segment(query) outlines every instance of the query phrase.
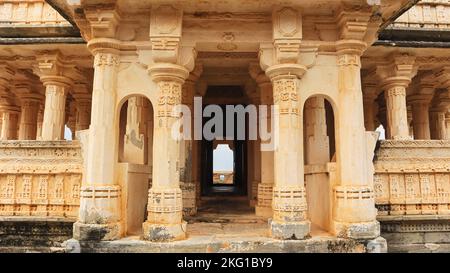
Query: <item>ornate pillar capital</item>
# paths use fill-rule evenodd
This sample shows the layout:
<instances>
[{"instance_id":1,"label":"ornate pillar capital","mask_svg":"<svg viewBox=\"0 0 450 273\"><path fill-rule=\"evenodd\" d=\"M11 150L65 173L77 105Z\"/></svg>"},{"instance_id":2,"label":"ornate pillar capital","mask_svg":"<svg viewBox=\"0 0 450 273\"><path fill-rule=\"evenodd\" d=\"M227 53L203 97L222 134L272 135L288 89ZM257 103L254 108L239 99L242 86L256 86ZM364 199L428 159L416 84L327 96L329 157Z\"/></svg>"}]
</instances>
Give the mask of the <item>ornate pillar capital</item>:
<instances>
[{"instance_id":1,"label":"ornate pillar capital","mask_svg":"<svg viewBox=\"0 0 450 273\"><path fill-rule=\"evenodd\" d=\"M187 79L186 78L186 83L189 84L196 84L196 83L202 74L203 72L203 64L198 62L195 65L194 69L191 71Z\"/></svg>"},{"instance_id":2,"label":"ornate pillar capital","mask_svg":"<svg viewBox=\"0 0 450 273\"><path fill-rule=\"evenodd\" d=\"M114 54L118 55L120 52L121 43L120 41L113 38L94 38L87 43L87 47L90 52L95 56L99 53L107 53Z\"/></svg>"},{"instance_id":3,"label":"ornate pillar capital","mask_svg":"<svg viewBox=\"0 0 450 273\"><path fill-rule=\"evenodd\" d=\"M439 86L439 87L444 88L448 90L450 90L450 66L445 66L435 72L434 74L435 78L434 80L435 84L437 82Z\"/></svg>"},{"instance_id":4,"label":"ornate pillar capital","mask_svg":"<svg viewBox=\"0 0 450 273\"><path fill-rule=\"evenodd\" d=\"M156 63L149 68L148 71L153 80L158 83L164 81L171 81L181 84L183 84L185 80L189 77L189 71L184 67L180 65L169 63Z\"/></svg>"},{"instance_id":5,"label":"ornate pillar capital","mask_svg":"<svg viewBox=\"0 0 450 273\"><path fill-rule=\"evenodd\" d=\"M423 105L428 107L431 102L433 98L433 95L431 94L413 94L415 95L408 96L408 103L412 105Z\"/></svg>"},{"instance_id":6,"label":"ornate pillar capital","mask_svg":"<svg viewBox=\"0 0 450 273\"><path fill-rule=\"evenodd\" d=\"M306 73L307 69L305 66L298 64L278 64L276 65L270 66L266 71L266 75L270 78L272 82L277 80L288 79L300 79Z\"/></svg>"},{"instance_id":7,"label":"ornate pillar capital","mask_svg":"<svg viewBox=\"0 0 450 273\"><path fill-rule=\"evenodd\" d=\"M338 40L336 43L336 51L339 57L338 60L338 65L356 65L360 66L360 62L359 59L360 57L366 49L368 44L363 41L359 40L346 39L342 39L344 40ZM352 58L348 58L350 57L345 58L342 56L355 56ZM356 61L355 58L359 58Z\"/></svg>"},{"instance_id":8,"label":"ornate pillar capital","mask_svg":"<svg viewBox=\"0 0 450 273\"><path fill-rule=\"evenodd\" d=\"M387 90L394 87L401 87L406 88L410 83L412 79L417 73L418 66L417 66L415 61L415 57L407 54L394 54L388 57L388 63L384 65L381 65L376 68L376 73L380 80L382 85L383 89Z\"/></svg>"},{"instance_id":9,"label":"ornate pillar capital","mask_svg":"<svg viewBox=\"0 0 450 273\"><path fill-rule=\"evenodd\" d=\"M53 85L60 86L66 88L73 86L73 80L75 65L70 61L63 55L58 51L43 51L45 52L40 52L36 59L37 63L35 67L35 73L39 76L42 83L46 86Z\"/></svg>"},{"instance_id":10,"label":"ornate pillar capital","mask_svg":"<svg viewBox=\"0 0 450 273\"><path fill-rule=\"evenodd\" d=\"M13 77L14 77L15 73L14 69L12 67L5 63L0 63L0 94L2 90L7 89L10 84Z\"/></svg>"}]
</instances>

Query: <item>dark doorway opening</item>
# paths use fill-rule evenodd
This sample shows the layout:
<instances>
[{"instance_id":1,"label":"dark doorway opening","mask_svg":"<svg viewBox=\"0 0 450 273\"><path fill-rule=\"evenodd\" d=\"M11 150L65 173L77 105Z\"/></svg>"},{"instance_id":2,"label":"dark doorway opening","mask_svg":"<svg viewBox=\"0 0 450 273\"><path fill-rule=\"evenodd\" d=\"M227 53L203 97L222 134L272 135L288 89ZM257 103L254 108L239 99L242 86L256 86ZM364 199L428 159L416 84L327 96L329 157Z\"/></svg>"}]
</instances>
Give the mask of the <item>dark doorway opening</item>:
<instances>
[{"instance_id":1,"label":"dark doorway opening","mask_svg":"<svg viewBox=\"0 0 450 273\"><path fill-rule=\"evenodd\" d=\"M202 196L243 196L247 195L247 140L237 140L237 115L234 116L234 131L235 133L234 140L226 140L226 116L224 113L223 118L223 135L212 140L202 139L201 167L201 190ZM214 117L203 119L203 125ZM220 105L222 110L225 114L226 105Z\"/></svg>"}]
</instances>

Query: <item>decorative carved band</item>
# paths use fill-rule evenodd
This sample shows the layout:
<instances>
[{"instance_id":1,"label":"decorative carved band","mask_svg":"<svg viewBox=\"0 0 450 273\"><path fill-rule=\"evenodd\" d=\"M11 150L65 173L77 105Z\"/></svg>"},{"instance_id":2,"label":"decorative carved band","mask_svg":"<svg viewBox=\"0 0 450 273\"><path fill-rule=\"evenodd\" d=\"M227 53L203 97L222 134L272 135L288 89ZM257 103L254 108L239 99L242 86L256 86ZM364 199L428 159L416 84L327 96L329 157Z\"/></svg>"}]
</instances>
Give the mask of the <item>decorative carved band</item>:
<instances>
[{"instance_id":1,"label":"decorative carved band","mask_svg":"<svg viewBox=\"0 0 450 273\"><path fill-rule=\"evenodd\" d=\"M158 111L157 113L158 117L178 117L173 111L175 106L181 104L181 95L182 87L181 83L174 81L162 81L158 83L160 91L160 94L158 102Z\"/></svg>"},{"instance_id":2,"label":"decorative carved band","mask_svg":"<svg viewBox=\"0 0 450 273\"><path fill-rule=\"evenodd\" d=\"M274 90L274 103L280 107L279 111L280 115L299 115L297 104L298 102L297 85L295 79L277 79L273 81Z\"/></svg>"},{"instance_id":3,"label":"decorative carved band","mask_svg":"<svg viewBox=\"0 0 450 273\"><path fill-rule=\"evenodd\" d=\"M401 233L418 232L450 232L450 224L448 220L444 220L438 221L440 220L426 221L425 222L419 221L411 222L407 220L403 220L400 222L386 222L382 221L381 230L383 232L397 232Z\"/></svg>"},{"instance_id":4,"label":"decorative carved band","mask_svg":"<svg viewBox=\"0 0 450 273\"><path fill-rule=\"evenodd\" d=\"M307 211L306 192L305 188L301 187L275 187L273 190L273 201L272 206L274 211L285 212L302 212Z\"/></svg>"},{"instance_id":5,"label":"decorative carved band","mask_svg":"<svg viewBox=\"0 0 450 273\"><path fill-rule=\"evenodd\" d=\"M257 201L257 205L261 207L270 207L272 206L273 190L273 185L269 184L259 183L258 186L258 192Z\"/></svg>"},{"instance_id":6,"label":"decorative carved band","mask_svg":"<svg viewBox=\"0 0 450 273\"><path fill-rule=\"evenodd\" d=\"M82 161L80 147L77 142L53 141L46 142L36 141L9 141L0 143L0 215L7 216L47 216L75 218L78 214L82 173Z\"/></svg>"},{"instance_id":7,"label":"decorative carved band","mask_svg":"<svg viewBox=\"0 0 450 273\"><path fill-rule=\"evenodd\" d=\"M100 53L95 54L94 62L94 66L118 66L120 63L120 58L117 54L98 52Z\"/></svg>"},{"instance_id":8,"label":"decorative carved band","mask_svg":"<svg viewBox=\"0 0 450 273\"><path fill-rule=\"evenodd\" d=\"M338 59L337 60L338 66L352 66L361 67L361 61L360 56L351 54L341 54L343 55L338 55Z\"/></svg>"},{"instance_id":9,"label":"decorative carved band","mask_svg":"<svg viewBox=\"0 0 450 273\"><path fill-rule=\"evenodd\" d=\"M388 97L399 96L405 97L406 95L406 89L404 87L400 86L396 87L389 88L386 92L386 96Z\"/></svg>"},{"instance_id":10,"label":"decorative carved band","mask_svg":"<svg viewBox=\"0 0 450 273\"><path fill-rule=\"evenodd\" d=\"M337 186L339 187L335 187L335 199L356 200L373 199L374 197L374 192L371 188L367 187L357 187L341 186Z\"/></svg>"},{"instance_id":11,"label":"decorative carved band","mask_svg":"<svg viewBox=\"0 0 450 273\"><path fill-rule=\"evenodd\" d=\"M149 192L148 211L150 213L176 213L182 211L182 193L181 189L156 189L152 188Z\"/></svg>"},{"instance_id":12,"label":"decorative carved band","mask_svg":"<svg viewBox=\"0 0 450 273\"><path fill-rule=\"evenodd\" d=\"M450 215L450 141L441 141L425 140L423 141L383 141L376 152L374 184L376 196L376 203L379 210L379 215L422 215L429 214Z\"/></svg>"},{"instance_id":13,"label":"decorative carved band","mask_svg":"<svg viewBox=\"0 0 450 273\"><path fill-rule=\"evenodd\" d=\"M120 196L120 186L116 185L102 186L94 185L96 186L82 186L80 194L82 198L93 199L110 199L119 198Z\"/></svg>"}]
</instances>

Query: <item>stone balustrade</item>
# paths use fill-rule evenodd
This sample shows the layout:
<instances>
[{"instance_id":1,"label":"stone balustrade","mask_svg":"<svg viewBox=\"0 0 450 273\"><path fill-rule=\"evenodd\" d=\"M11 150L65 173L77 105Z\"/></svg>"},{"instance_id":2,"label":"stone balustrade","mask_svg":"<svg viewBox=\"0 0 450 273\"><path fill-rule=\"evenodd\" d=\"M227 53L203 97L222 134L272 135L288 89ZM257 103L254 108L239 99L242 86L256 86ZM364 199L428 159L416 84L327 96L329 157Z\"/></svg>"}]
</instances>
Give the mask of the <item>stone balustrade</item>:
<instances>
[{"instance_id":1,"label":"stone balustrade","mask_svg":"<svg viewBox=\"0 0 450 273\"><path fill-rule=\"evenodd\" d=\"M401 16L390 26L393 28L414 28L437 29L445 29L450 27L450 0L422 0Z\"/></svg>"},{"instance_id":2,"label":"stone balustrade","mask_svg":"<svg viewBox=\"0 0 450 273\"><path fill-rule=\"evenodd\" d=\"M47 3L43 0L5 0L0 2L0 25L22 25L24 24L37 25L41 24L52 25L56 24L61 25L65 25L69 26L70 24L58 13Z\"/></svg>"},{"instance_id":3,"label":"stone balustrade","mask_svg":"<svg viewBox=\"0 0 450 273\"><path fill-rule=\"evenodd\" d=\"M374 186L376 197L376 204L379 216L422 215L450 215L450 141L442 140L429 140L419 141L382 141L376 152L376 156L374 161L375 171Z\"/></svg>"},{"instance_id":4,"label":"stone balustrade","mask_svg":"<svg viewBox=\"0 0 450 273\"><path fill-rule=\"evenodd\" d=\"M1 141L0 146L0 216L34 216L54 218L76 218L78 214L82 176L83 162L79 142L55 141Z\"/></svg>"}]
</instances>

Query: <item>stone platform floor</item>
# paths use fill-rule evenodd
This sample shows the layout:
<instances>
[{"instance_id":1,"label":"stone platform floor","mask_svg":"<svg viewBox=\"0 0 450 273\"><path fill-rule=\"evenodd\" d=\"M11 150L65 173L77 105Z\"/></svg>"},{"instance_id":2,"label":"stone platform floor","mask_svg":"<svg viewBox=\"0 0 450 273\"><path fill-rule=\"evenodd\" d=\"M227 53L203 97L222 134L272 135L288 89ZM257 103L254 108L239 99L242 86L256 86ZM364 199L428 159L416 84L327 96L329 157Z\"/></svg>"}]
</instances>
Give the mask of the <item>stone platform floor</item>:
<instances>
[{"instance_id":1,"label":"stone platform floor","mask_svg":"<svg viewBox=\"0 0 450 273\"><path fill-rule=\"evenodd\" d=\"M188 218L187 233L188 239L181 241L166 243L158 243L143 241L139 235L131 236L116 241L102 242L79 242L71 240L65 243L67 252L109 252L132 253L140 252L147 253L275 253L300 253L358 252L356 253L372 251L366 247L367 242L360 242L353 240L335 238L331 235L313 226L310 239L281 241L270 238L267 219L257 217L254 213L254 208L248 207L246 199L232 198L214 198L203 200L197 216Z\"/></svg>"}]
</instances>

